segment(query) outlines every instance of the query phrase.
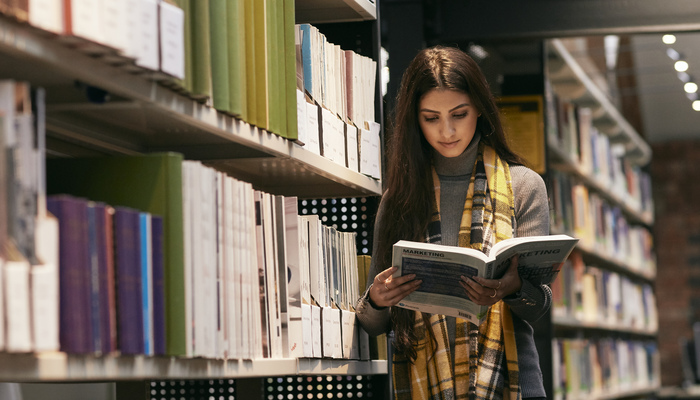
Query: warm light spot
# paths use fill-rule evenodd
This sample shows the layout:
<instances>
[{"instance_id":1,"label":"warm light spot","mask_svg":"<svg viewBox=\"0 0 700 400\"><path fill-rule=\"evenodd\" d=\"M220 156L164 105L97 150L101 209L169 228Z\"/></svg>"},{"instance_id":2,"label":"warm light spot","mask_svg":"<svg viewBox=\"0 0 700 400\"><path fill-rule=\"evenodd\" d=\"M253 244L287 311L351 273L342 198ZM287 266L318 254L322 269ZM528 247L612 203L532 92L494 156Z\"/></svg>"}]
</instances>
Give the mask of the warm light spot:
<instances>
[{"instance_id":1,"label":"warm light spot","mask_svg":"<svg viewBox=\"0 0 700 400\"><path fill-rule=\"evenodd\" d=\"M672 44L676 42L676 38L675 35L667 34L665 35L663 35L662 39L663 43L668 44Z\"/></svg>"},{"instance_id":2,"label":"warm light spot","mask_svg":"<svg viewBox=\"0 0 700 400\"><path fill-rule=\"evenodd\" d=\"M688 93L693 93L697 92L698 88L698 86L696 83L692 82L687 82L684 86L684 90Z\"/></svg>"},{"instance_id":3,"label":"warm light spot","mask_svg":"<svg viewBox=\"0 0 700 400\"><path fill-rule=\"evenodd\" d=\"M695 111L700 111L700 100L695 100L694 102L693 100L692 106Z\"/></svg>"},{"instance_id":4,"label":"warm light spot","mask_svg":"<svg viewBox=\"0 0 700 400\"><path fill-rule=\"evenodd\" d=\"M689 65L686 61L680 60L675 62L674 67L678 72L684 72L688 70L689 66Z\"/></svg>"}]
</instances>

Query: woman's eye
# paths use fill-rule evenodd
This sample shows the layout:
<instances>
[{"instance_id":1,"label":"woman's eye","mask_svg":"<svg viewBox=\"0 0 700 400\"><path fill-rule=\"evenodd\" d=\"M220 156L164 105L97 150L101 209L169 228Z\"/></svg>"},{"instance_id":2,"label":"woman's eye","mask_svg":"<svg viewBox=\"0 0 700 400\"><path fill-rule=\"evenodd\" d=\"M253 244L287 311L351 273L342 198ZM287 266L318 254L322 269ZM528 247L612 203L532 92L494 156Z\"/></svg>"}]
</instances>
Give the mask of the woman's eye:
<instances>
[{"instance_id":1,"label":"woman's eye","mask_svg":"<svg viewBox=\"0 0 700 400\"><path fill-rule=\"evenodd\" d=\"M437 121L438 117L426 117L423 119L427 122L432 122Z\"/></svg>"},{"instance_id":2,"label":"woman's eye","mask_svg":"<svg viewBox=\"0 0 700 400\"><path fill-rule=\"evenodd\" d=\"M459 119L463 118L467 116L467 113L461 113L459 114L454 114L453 117Z\"/></svg>"}]
</instances>

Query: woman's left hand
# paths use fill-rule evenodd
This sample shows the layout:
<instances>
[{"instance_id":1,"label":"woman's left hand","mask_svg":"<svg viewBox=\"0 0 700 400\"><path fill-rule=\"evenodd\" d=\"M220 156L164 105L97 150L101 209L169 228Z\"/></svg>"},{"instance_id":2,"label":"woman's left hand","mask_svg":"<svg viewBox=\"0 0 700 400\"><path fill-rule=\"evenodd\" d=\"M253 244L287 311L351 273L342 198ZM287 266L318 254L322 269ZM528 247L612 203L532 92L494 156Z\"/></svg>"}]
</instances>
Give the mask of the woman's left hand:
<instances>
[{"instance_id":1,"label":"woman's left hand","mask_svg":"<svg viewBox=\"0 0 700 400\"><path fill-rule=\"evenodd\" d=\"M499 279L487 279L475 276L471 277L461 276L460 284L465 290L470 299L475 303L479 305L491 306L499 301L504 297L516 292L522 287L522 282L517 270L518 260L518 256L516 255L511 258L511 262L509 267L505 274Z\"/></svg>"}]
</instances>

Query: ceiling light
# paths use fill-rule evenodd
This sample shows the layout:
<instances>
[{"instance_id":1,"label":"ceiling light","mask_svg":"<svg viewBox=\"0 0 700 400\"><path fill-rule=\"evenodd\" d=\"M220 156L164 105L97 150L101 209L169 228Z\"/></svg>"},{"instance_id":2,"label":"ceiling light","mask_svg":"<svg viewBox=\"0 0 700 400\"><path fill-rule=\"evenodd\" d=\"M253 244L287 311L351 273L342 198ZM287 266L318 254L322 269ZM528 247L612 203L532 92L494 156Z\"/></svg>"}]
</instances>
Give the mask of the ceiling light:
<instances>
[{"instance_id":1,"label":"ceiling light","mask_svg":"<svg viewBox=\"0 0 700 400\"><path fill-rule=\"evenodd\" d=\"M693 100L692 106L695 111L700 111L700 100L695 100L694 102Z\"/></svg>"},{"instance_id":2,"label":"ceiling light","mask_svg":"<svg viewBox=\"0 0 700 400\"><path fill-rule=\"evenodd\" d=\"M669 58L673 59L674 60L679 60L681 57L679 52L672 48L667 48L666 52Z\"/></svg>"},{"instance_id":3,"label":"ceiling light","mask_svg":"<svg viewBox=\"0 0 700 400\"><path fill-rule=\"evenodd\" d=\"M680 60L675 62L674 67L677 70L675 71L683 72L687 71L689 66L687 62L682 60Z\"/></svg>"},{"instance_id":4,"label":"ceiling light","mask_svg":"<svg viewBox=\"0 0 700 400\"><path fill-rule=\"evenodd\" d=\"M684 86L684 90L688 93L693 93L697 92L698 88L698 86L696 83L692 82L686 82Z\"/></svg>"},{"instance_id":5,"label":"ceiling light","mask_svg":"<svg viewBox=\"0 0 700 400\"><path fill-rule=\"evenodd\" d=\"M672 44L676 42L676 38L675 36L670 34L665 34L667 35L663 35L662 39L663 43L668 44Z\"/></svg>"}]
</instances>

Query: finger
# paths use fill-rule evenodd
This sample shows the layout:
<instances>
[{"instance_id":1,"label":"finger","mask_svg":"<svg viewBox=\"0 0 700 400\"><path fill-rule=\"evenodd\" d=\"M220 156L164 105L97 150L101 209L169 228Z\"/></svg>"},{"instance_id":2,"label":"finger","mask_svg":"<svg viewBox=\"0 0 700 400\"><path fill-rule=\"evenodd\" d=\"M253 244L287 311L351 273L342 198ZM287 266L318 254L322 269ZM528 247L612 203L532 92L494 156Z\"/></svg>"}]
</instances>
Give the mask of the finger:
<instances>
[{"instance_id":1,"label":"finger","mask_svg":"<svg viewBox=\"0 0 700 400\"><path fill-rule=\"evenodd\" d=\"M416 278L416 274L407 274L409 275L405 275L397 277L391 277L389 281L393 284L389 286L391 287L397 287L402 285Z\"/></svg>"},{"instance_id":2,"label":"finger","mask_svg":"<svg viewBox=\"0 0 700 400\"><path fill-rule=\"evenodd\" d=\"M403 285L390 293L387 293L390 297L387 299L390 304L394 305L411 293L419 288L423 280L415 280Z\"/></svg>"},{"instance_id":3,"label":"finger","mask_svg":"<svg viewBox=\"0 0 700 400\"><path fill-rule=\"evenodd\" d=\"M386 269L381 272L375 276L375 282L378 281L383 282L390 278L392 274L396 271L397 268L392 266L392 267Z\"/></svg>"}]
</instances>

